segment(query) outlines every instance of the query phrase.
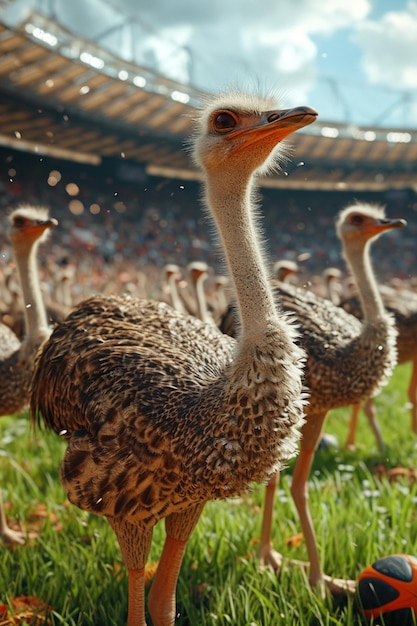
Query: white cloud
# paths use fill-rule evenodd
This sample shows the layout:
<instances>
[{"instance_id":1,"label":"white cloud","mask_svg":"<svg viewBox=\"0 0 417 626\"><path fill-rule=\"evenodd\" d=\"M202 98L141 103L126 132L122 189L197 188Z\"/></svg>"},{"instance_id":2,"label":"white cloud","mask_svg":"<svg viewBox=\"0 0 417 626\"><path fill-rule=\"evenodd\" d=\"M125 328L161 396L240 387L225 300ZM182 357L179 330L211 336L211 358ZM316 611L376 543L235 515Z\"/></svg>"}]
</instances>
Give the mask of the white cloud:
<instances>
[{"instance_id":1,"label":"white cloud","mask_svg":"<svg viewBox=\"0 0 417 626\"><path fill-rule=\"evenodd\" d=\"M283 0L213 0L201 3L194 0L157 0L141 0L139 11L137 0L111 0L112 4L119 6L122 11L142 16L144 22L149 22L156 28L162 28L167 25L192 24L197 27L227 23L231 32L243 26L264 30L293 28L299 26L312 32L333 30L350 25L356 21L364 19L370 10L370 0L356 0L349 2L345 0Z\"/></svg>"},{"instance_id":2,"label":"white cloud","mask_svg":"<svg viewBox=\"0 0 417 626\"><path fill-rule=\"evenodd\" d=\"M283 83L284 89L296 89L297 93L307 94L315 79L317 50L313 37L318 34L328 35L342 28L348 28L365 17L370 11L370 0L283 0L212 0L205 2L184 0L108 0L103 4L101 0L55 0L55 12L69 29L87 38L100 36L99 41L117 55L144 65L149 65L159 72L179 81L190 81L200 88L212 90L223 88L226 84L246 79L249 74L255 79L273 86ZM26 2L35 0L16 0L17 4Z\"/></svg>"},{"instance_id":3,"label":"white cloud","mask_svg":"<svg viewBox=\"0 0 417 626\"><path fill-rule=\"evenodd\" d=\"M303 0L300 2L293 2L287 0L287 8L291 13L294 27L302 28L306 33L315 34L331 34L342 28L349 28L367 17L371 9L371 4L370 0L355 0L351 2L344 0L322 0L318 2L314 0Z\"/></svg>"},{"instance_id":4,"label":"white cloud","mask_svg":"<svg viewBox=\"0 0 417 626\"><path fill-rule=\"evenodd\" d=\"M213 0L209 3L197 3L193 0L161 0L156 2L141 3L141 20L159 30L162 40L152 34L147 38L145 30L138 45L142 50L155 47L154 58L158 60L158 71L178 79L190 71L190 79L195 85L208 90L215 90L247 80L250 75L253 81L278 87L291 94L290 99L306 98L316 78L317 47L313 37L318 34L330 35L339 29L350 27L366 17L370 10L370 0L357 0L350 2L343 0L282 0L278 2L267 0ZM164 48L163 40L170 26L170 38L178 41L175 31L187 25L188 29L180 41L191 52L186 61L186 68L175 70L175 60L184 63L184 57L165 58L158 53L158 48ZM123 6L135 10L136 0L118 0Z\"/></svg>"},{"instance_id":5,"label":"white cloud","mask_svg":"<svg viewBox=\"0 0 417 626\"><path fill-rule=\"evenodd\" d=\"M250 60L250 70L253 75L261 77L270 85L279 87L279 91L285 93L289 104L305 100L316 78L316 67L317 47L309 35L300 26L285 30L273 29L258 31L248 28L242 35L244 53L246 58Z\"/></svg>"},{"instance_id":6,"label":"white cloud","mask_svg":"<svg viewBox=\"0 0 417 626\"><path fill-rule=\"evenodd\" d=\"M395 89L415 89L417 84L417 2L413 0L408 3L407 10L386 12L379 21L368 20L358 26L355 40L361 48L363 53L362 64L363 69L368 79L372 84L385 86Z\"/></svg>"}]
</instances>

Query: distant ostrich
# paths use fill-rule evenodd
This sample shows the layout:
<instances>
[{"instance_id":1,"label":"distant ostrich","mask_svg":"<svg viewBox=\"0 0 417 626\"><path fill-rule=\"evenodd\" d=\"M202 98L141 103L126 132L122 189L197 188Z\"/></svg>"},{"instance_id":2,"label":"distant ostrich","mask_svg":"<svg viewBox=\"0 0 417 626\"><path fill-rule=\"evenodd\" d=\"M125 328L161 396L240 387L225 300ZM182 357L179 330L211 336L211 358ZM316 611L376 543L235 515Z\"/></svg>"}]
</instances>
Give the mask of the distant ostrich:
<instances>
[{"instance_id":1,"label":"distant ostrich","mask_svg":"<svg viewBox=\"0 0 417 626\"><path fill-rule=\"evenodd\" d=\"M215 275L214 285L215 289L214 296L215 319L216 325L226 310L229 302L230 281L228 277L223 275Z\"/></svg>"},{"instance_id":2,"label":"distant ostrich","mask_svg":"<svg viewBox=\"0 0 417 626\"><path fill-rule=\"evenodd\" d=\"M23 206L13 211L9 217L9 237L11 241L15 261L17 266L24 304L24 335L21 342L7 325L0 323L0 416L14 415L28 408L30 383L34 365L34 358L38 348L50 333L40 288L37 265L37 253L39 244L45 241L49 229L57 225L57 220L49 218L46 209ZM9 542L24 543L26 537L21 533L8 528L0 491L0 535Z\"/></svg>"},{"instance_id":3,"label":"distant ostrich","mask_svg":"<svg viewBox=\"0 0 417 626\"><path fill-rule=\"evenodd\" d=\"M214 320L212 315L209 310L204 289L204 284L209 274L209 267L205 262L199 261L195 261L188 264L187 268L187 272L191 278L191 282L193 286L196 305L196 314L198 318L205 322L214 324Z\"/></svg>"},{"instance_id":4,"label":"distant ostrich","mask_svg":"<svg viewBox=\"0 0 417 626\"><path fill-rule=\"evenodd\" d=\"M329 298L335 305L339 305L342 297L342 289L341 282L342 273L338 268L334 267L327 267L323 272L323 277L325 284L327 288Z\"/></svg>"},{"instance_id":5,"label":"distant ostrich","mask_svg":"<svg viewBox=\"0 0 417 626\"><path fill-rule=\"evenodd\" d=\"M274 278L279 281L284 282L289 282L291 277L299 273L299 269L298 264L294 261L286 259L280 259L275 262L273 266L273 270Z\"/></svg>"},{"instance_id":6,"label":"distant ostrich","mask_svg":"<svg viewBox=\"0 0 417 626\"><path fill-rule=\"evenodd\" d=\"M79 304L45 344L34 375L31 411L68 441L61 477L71 502L88 511L106 516L117 536L129 575L128 626L144 626L144 569L151 544L154 524L165 517L167 536L148 600L153 626L171 626L175 620L175 588L186 544L207 501L244 492L252 481L263 482L295 453L303 418L302 375L303 351L297 346L294 325L276 308L257 240L252 207L254 172L265 172L274 162L279 142L290 133L316 120L316 112L306 107L274 111L270 100L236 94L214 98L201 113L193 146L193 159L204 171L206 201L219 231L238 301L242 332L238 342L221 334L213 324L205 324L192 316L184 317L164 303L113 297L96 297Z\"/></svg>"},{"instance_id":7,"label":"distant ostrich","mask_svg":"<svg viewBox=\"0 0 417 626\"><path fill-rule=\"evenodd\" d=\"M182 275L180 267L176 264L170 263L165 265L165 272L166 282L168 290L168 300L172 307L179 312L186 314L188 312L179 294L178 289L178 283L181 279Z\"/></svg>"}]
</instances>

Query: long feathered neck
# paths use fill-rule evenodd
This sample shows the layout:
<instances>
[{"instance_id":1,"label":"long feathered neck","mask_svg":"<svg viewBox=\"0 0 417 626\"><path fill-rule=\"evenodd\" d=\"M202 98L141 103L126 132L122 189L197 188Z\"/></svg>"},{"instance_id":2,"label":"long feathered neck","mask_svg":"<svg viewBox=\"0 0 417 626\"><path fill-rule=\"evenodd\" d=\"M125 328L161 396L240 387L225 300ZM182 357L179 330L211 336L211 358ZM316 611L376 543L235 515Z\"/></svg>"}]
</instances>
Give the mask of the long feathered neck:
<instances>
[{"instance_id":1,"label":"long feathered neck","mask_svg":"<svg viewBox=\"0 0 417 626\"><path fill-rule=\"evenodd\" d=\"M167 281L169 288L169 292L171 300L172 305L175 310L183 312L184 311L184 307L178 292L176 281L176 277L174 275L170 275Z\"/></svg>"},{"instance_id":2,"label":"long feathered neck","mask_svg":"<svg viewBox=\"0 0 417 626\"><path fill-rule=\"evenodd\" d=\"M385 312L384 306L379 292L371 262L370 253L370 249L371 241L367 241L363 247L362 243L357 242L343 243L343 249L345 258L350 268L354 278L364 314L364 319L370 321L379 319L384 316Z\"/></svg>"},{"instance_id":3,"label":"long feathered neck","mask_svg":"<svg viewBox=\"0 0 417 626\"><path fill-rule=\"evenodd\" d=\"M35 344L50 334L48 327L47 317L40 286L37 263L37 255L38 243L36 240L29 248L25 247L16 247L14 250L14 255L19 275L23 297L25 322L25 329L24 342Z\"/></svg>"},{"instance_id":4,"label":"long feathered neck","mask_svg":"<svg viewBox=\"0 0 417 626\"><path fill-rule=\"evenodd\" d=\"M234 180L230 180L228 176L217 178L211 185L209 176L206 189L208 203L210 207L221 237L226 255L228 265L234 285L239 309L242 335L247 338L253 334L257 335L265 329L265 324L273 318L277 318L276 307L269 283L262 257L262 253L257 239L256 224L253 212L253 177L248 177L245 184L243 172L237 172Z\"/></svg>"},{"instance_id":5,"label":"long feathered neck","mask_svg":"<svg viewBox=\"0 0 417 626\"><path fill-rule=\"evenodd\" d=\"M204 281L203 277L199 277L195 283L194 287L195 289L195 294L198 310L198 315L201 320L207 323L211 323L212 319L209 313L204 289Z\"/></svg>"}]
</instances>

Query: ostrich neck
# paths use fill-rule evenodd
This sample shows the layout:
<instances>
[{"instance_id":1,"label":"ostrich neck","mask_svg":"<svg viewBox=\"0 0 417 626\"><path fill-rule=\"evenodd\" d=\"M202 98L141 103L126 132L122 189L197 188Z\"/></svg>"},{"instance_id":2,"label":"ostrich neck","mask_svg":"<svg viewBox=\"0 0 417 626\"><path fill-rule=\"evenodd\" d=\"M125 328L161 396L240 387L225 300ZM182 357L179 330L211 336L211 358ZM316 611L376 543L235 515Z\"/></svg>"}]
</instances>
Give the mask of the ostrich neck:
<instances>
[{"instance_id":1,"label":"ostrich neck","mask_svg":"<svg viewBox=\"0 0 417 626\"><path fill-rule=\"evenodd\" d=\"M204 279L201 277L196 281L195 286L195 292L198 309L199 317L202 321L206 322L210 322L210 317L208 313L204 289Z\"/></svg>"},{"instance_id":2,"label":"ostrich neck","mask_svg":"<svg viewBox=\"0 0 417 626\"><path fill-rule=\"evenodd\" d=\"M208 182L208 200L222 240L228 265L234 285L238 304L243 335L262 332L266 322L277 317L275 304L264 265L261 251L256 239L256 226L252 212L252 179L248 180L246 186L242 186L242 181L236 181L232 186L225 175L221 180L210 186L210 178Z\"/></svg>"},{"instance_id":3,"label":"ostrich neck","mask_svg":"<svg viewBox=\"0 0 417 626\"><path fill-rule=\"evenodd\" d=\"M72 303L71 290L70 281L67 279L65 279L62 284L62 303L66 306L70 307Z\"/></svg>"},{"instance_id":4,"label":"ostrich neck","mask_svg":"<svg viewBox=\"0 0 417 626\"><path fill-rule=\"evenodd\" d=\"M23 297L25 322L25 341L36 341L49 333L46 312L43 302L39 280L36 255L37 247L36 243L28 250L18 249L14 251L15 260L17 265Z\"/></svg>"},{"instance_id":5,"label":"ostrich neck","mask_svg":"<svg viewBox=\"0 0 417 626\"><path fill-rule=\"evenodd\" d=\"M375 278L371 263L370 254L370 242L368 241L362 249L354 248L344 245L344 254L347 262L351 270L356 284L364 315L364 319L369 320L375 320L380 318L384 315L385 311Z\"/></svg>"},{"instance_id":6,"label":"ostrich neck","mask_svg":"<svg viewBox=\"0 0 417 626\"><path fill-rule=\"evenodd\" d=\"M328 295L331 302L337 306L338 306L340 302L340 298L338 290L335 284L332 280L329 280L327 285L328 289Z\"/></svg>"},{"instance_id":7,"label":"ostrich neck","mask_svg":"<svg viewBox=\"0 0 417 626\"><path fill-rule=\"evenodd\" d=\"M184 309L183 305L179 296L176 283L176 280L174 276L169 276L168 280L168 284L170 289L170 293L171 301L173 308L178 311L183 311Z\"/></svg>"}]
</instances>

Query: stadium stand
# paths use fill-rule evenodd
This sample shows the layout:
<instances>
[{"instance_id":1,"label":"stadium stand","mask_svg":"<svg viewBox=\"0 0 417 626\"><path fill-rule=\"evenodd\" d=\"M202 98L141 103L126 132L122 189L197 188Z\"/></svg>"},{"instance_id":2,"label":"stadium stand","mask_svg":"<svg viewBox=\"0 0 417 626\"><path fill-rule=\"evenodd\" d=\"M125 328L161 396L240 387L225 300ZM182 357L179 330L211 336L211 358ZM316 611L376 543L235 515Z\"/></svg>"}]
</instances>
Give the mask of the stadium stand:
<instances>
[{"instance_id":1,"label":"stadium stand","mask_svg":"<svg viewBox=\"0 0 417 626\"><path fill-rule=\"evenodd\" d=\"M56 242L53 258L57 261L77 250L80 255L98 252L104 265L134 256L142 264L162 268L165 263L174 262L184 266L190 261L202 258L220 272L221 265L207 224L199 206L199 178L184 148L192 129L192 118L206 94L114 57L94 43L77 38L47 17L35 12L17 28L0 22L0 199L1 221L5 219L6 209L24 201L48 205L63 227L53 235ZM388 253L390 241L379 247L378 268L387 278L415 273L415 255L417 196L416 166L417 160L417 132L405 129L362 128L320 121L291 137L294 157L285 170L261 182L270 257L304 259L305 274L321 271L326 265L343 265L334 232L333 218L337 211L354 197L386 204L389 215L397 214L410 220L407 232L392 235L401 237L401 258L393 259ZM275 208L278 202L277 189L280 203L287 207L287 232L277 237L274 226ZM320 229L312 231L311 211L319 214Z\"/></svg>"}]
</instances>

